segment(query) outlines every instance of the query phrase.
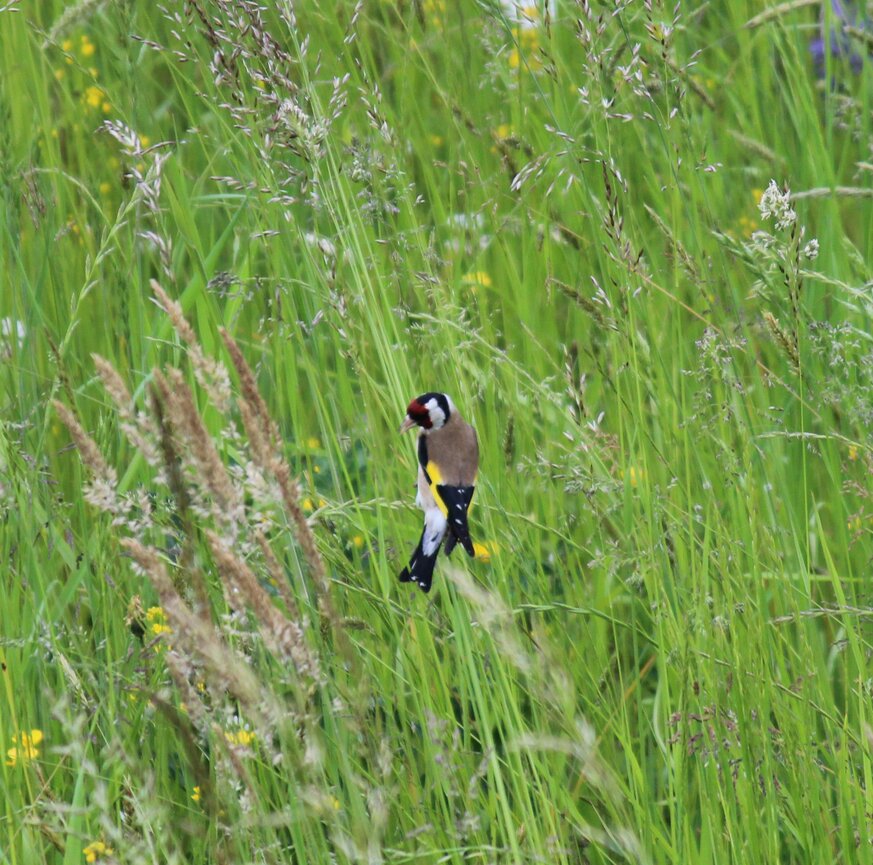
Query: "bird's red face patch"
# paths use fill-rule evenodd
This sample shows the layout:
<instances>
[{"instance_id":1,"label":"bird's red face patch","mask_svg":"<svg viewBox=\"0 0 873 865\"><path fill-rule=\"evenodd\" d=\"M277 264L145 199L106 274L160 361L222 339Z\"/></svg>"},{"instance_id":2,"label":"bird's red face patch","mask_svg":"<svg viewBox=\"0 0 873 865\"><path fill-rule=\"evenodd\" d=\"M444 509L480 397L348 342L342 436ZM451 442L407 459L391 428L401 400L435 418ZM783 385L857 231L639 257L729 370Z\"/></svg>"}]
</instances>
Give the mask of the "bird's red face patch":
<instances>
[{"instance_id":1,"label":"bird's red face patch","mask_svg":"<svg viewBox=\"0 0 873 865\"><path fill-rule=\"evenodd\" d=\"M407 409L407 416L411 419L418 425L429 430L432 426L429 410L423 405L414 399L410 403Z\"/></svg>"}]
</instances>

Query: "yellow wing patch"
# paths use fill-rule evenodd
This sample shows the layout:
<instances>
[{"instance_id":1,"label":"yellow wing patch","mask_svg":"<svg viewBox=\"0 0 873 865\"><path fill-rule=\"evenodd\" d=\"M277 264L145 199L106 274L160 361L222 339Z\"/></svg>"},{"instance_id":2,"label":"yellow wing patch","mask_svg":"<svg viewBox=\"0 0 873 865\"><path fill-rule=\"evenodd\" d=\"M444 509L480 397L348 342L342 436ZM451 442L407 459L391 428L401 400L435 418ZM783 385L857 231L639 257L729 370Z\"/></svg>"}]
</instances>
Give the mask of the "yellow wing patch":
<instances>
[{"instance_id":1,"label":"yellow wing patch","mask_svg":"<svg viewBox=\"0 0 873 865\"><path fill-rule=\"evenodd\" d=\"M442 482L442 476L438 467L433 461L429 461L425 469L426 473L430 480L429 488L439 508L445 516L448 516L448 509L437 489L437 485Z\"/></svg>"},{"instance_id":2,"label":"yellow wing patch","mask_svg":"<svg viewBox=\"0 0 873 865\"><path fill-rule=\"evenodd\" d=\"M429 461L425 469L427 475L430 479L429 488L439 508L445 516L448 516L448 508L437 490L437 485L442 483L442 476L440 471L435 462ZM469 508L472 509L472 501Z\"/></svg>"}]
</instances>

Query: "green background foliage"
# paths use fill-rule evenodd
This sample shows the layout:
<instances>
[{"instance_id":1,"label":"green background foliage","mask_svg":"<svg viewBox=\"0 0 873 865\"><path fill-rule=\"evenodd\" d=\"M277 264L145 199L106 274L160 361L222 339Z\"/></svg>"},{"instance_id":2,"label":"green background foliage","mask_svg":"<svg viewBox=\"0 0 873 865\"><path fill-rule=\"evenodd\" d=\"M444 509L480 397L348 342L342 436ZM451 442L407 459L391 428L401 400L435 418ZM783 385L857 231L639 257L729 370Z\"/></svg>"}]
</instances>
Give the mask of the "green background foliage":
<instances>
[{"instance_id":1,"label":"green background foliage","mask_svg":"<svg viewBox=\"0 0 873 865\"><path fill-rule=\"evenodd\" d=\"M768 12L756 2L560 4L523 11L489 2L247 3L24 2L0 12L0 352L1 688L0 863L548 862L552 863L873 862L870 588L873 388L870 313L873 213L870 209L873 73L830 56L820 80L809 53L821 8L793 2ZM96 374L93 353L108 359L146 415L156 368L181 367L221 458L245 495L245 526L227 540L301 631L320 672L308 680L263 644L264 622L230 602L205 532L223 527L209 506L186 523L154 467L126 438L119 412ZM413 442L395 434L409 398L444 389L478 430L483 460L471 526L483 556L441 562L429 597L395 581L419 533ZM179 303L205 354L232 368L218 331L226 327L241 347L276 422L326 569L335 616L325 618L287 513L275 502L258 513L241 473L248 448L234 407L217 408L150 283L155 280ZM119 541L134 536L155 549L186 602L201 573L215 635L263 689L263 704L228 685L163 609L137 623L130 602L159 608L159 591ZM85 501L91 477L51 401L68 404L118 475L117 494L150 498L156 519L146 530ZM779 230L757 208L771 180L791 191L795 222ZM250 538L263 529L288 583L284 596Z\"/></svg>"}]
</instances>

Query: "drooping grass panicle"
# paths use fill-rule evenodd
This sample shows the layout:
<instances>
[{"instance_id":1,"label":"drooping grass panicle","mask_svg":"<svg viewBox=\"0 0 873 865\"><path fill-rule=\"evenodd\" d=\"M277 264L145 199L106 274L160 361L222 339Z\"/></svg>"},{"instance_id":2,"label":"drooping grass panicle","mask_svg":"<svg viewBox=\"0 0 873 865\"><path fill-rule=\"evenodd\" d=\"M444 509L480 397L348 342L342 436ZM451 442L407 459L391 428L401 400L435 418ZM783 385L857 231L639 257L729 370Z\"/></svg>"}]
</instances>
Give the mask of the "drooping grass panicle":
<instances>
[{"instance_id":1,"label":"drooping grass panicle","mask_svg":"<svg viewBox=\"0 0 873 865\"><path fill-rule=\"evenodd\" d=\"M219 692L226 689L241 703L250 717L260 719L263 726L267 717L274 719L280 716L272 697L249 667L224 641L210 620L194 613L186 604L175 588L165 565L155 549L132 538L124 538L121 542L154 586L173 632L173 641L188 655L200 659L214 681Z\"/></svg>"},{"instance_id":2,"label":"drooping grass panicle","mask_svg":"<svg viewBox=\"0 0 873 865\"><path fill-rule=\"evenodd\" d=\"M229 411L231 398L229 378L226 368L217 360L205 354L193 329L185 317L181 304L171 299L156 280L152 279L150 285L161 306L167 314L176 332L188 347L188 352L197 381L206 391L212 403L220 413L225 414Z\"/></svg>"},{"instance_id":3,"label":"drooping grass panicle","mask_svg":"<svg viewBox=\"0 0 873 865\"><path fill-rule=\"evenodd\" d=\"M305 559L322 603L326 610L332 610L329 600L329 589L324 562L318 549L312 529L302 509L299 484L293 477L289 466L278 450L279 438L277 426L270 416L266 405L257 388L254 374L235 341L225 329L221 334L240 379L242 392L239 402L243 423L249 440L253 445L253 454L263 469L271 472L278 482L285 509L291 519L295 535L303 551Z\"/></svg>"},{"instance_id":4,"label":"drooping grass panicle","mask_svg":"<svg viewBox=\"0 0 873 865\"><path fill-rule=\"evenodd\" d=\"M317 680L320 674L318 660L307 644L303 628L297 623L282 615L252 571L215 532L207 531L207 538L215 561L224 583L229 602L235 607L246 605L251 607L267 647L279 658L292 661L299 676L311 681Z\"/></svg>"},{"instance_id":5,"label":"drooping grass panicle","mask_svg":"<svg viewBox=\"0 0 873 865\"><path fill-rule=\"evenodd\" d=\"M196 406L194 396L183 375L178 369L169 368L164 376L159 370L153 370L153 378L160 391L163 406L175 432L195 468L195 480L214 498L210 510L217 523L234 536L239 532L244 516L244 510L238 490L233 485L223 462Z\"/></svg>"},{"instance_id":6,"label":"drooping grass panicle","mask_svg":"<svg viewBox=\"0 0 873 865\"><path fill-rule=\"evenodd\" d=\"M85 490L85 497L93 505L118 517L127 509L118 492L118 483L116 470L107 463L94 440L85 432L74 412L61 402L54 400L52 404L62 421L69 431L84 463L91 473L91 480Z\"/></svg>"},{"instance_id":7,"label":"drooping grass panicle","mask_svg":"<svg viewBox=\"0 0 873 865\"><path fill-rule=\"evenodd\" d=\"M115 404L121 420L121 428L133 446L140 451L150 466L155 467L160 463L160 454L157 442L157 430L151 418L144 412L135 412L132 397L120 375L110 362L98 354L92 353L92 359L105 389Z\"/></svg>"}]
</instances>

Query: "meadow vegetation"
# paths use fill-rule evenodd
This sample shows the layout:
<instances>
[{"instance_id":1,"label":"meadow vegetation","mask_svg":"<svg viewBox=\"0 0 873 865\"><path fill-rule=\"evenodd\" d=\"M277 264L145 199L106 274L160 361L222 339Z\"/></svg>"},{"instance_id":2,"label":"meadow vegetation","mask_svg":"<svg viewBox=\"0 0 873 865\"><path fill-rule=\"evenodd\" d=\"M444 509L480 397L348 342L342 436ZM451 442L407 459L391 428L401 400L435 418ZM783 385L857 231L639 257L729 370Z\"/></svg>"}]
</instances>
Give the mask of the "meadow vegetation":
<instances>
[{"instance_id":1,"label":"meadow vegetation","mask_svg":"<svg viewBox=\"0 0 873 865\"><path fill-rule=\"evenodd\" d=\"M151 3L26 1L0 3L0 544L0 864L13 865L241 863L873 863L873 632L871 626L873 355L873 68L863 21L842 18L845 4L562 0L521 8L494 0L372 0L328 3L179 0ZM440 561L430 596L396 582L420 531L414 442L396 434L410 397L444 389L479 431L482 461L471 525L479 556Z\"/></svg>"}]
</instances>

